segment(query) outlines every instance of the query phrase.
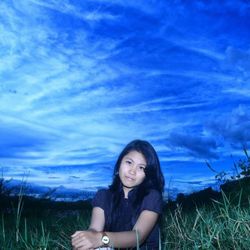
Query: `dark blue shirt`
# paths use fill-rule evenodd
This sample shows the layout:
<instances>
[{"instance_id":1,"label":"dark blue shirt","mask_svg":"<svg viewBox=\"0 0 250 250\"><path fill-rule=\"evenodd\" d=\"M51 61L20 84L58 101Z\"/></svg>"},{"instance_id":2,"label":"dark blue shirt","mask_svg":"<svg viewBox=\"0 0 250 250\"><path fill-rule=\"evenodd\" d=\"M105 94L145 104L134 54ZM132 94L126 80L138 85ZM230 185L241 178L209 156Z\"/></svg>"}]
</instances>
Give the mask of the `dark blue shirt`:
<instances>
[{"instance_id":1,"label":"dark blue shirt","mask_svg":"<svg viewBox=\"0 0 250 250\"><path fill-rule=\"evenodd\" d=\"M99 207L104 210L105 222L104 230L112 232L131 231L133 228L140 214L144 210L148 210L160 214L162 213L162 195L156 190L151 190L143 199L139 207L135 210L132 203L134 199L135 194L134 190L130 191L127 199L122 196L119 205L117 209L115 218L116 222L114 226L111 222L112 220L111 218L113 201L112 197L112 192L108 189L102 189L97 192L92 202L93 207ZM140 249L157 250L159 249L159 223L157 222L145 241L140 247Z\"/></svg>"}]
</instances>

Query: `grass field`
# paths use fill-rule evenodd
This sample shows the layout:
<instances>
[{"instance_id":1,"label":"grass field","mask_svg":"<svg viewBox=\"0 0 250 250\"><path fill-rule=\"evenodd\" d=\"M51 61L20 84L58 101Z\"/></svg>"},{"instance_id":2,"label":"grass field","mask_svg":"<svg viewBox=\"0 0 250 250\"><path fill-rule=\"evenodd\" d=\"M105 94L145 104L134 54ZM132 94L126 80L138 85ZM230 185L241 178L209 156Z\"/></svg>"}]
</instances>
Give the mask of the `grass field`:
<instances>
[{"instance_id":1,"label":"grass field","mask_svg":"<svg viewBox=\"0 0 250 250\"><path fill-rule=\"evenodd\" d=\"M161 249L246 249L250 249L250 194L248 191L249 183L247 183L247 191L233 188L235 191L230 194L222 193L219 199L210 202L206 204L193 205L192 207L185 207L185 203L175 203L173 207L166 206L162 217L161 230ZM21 249L71 249L70 238L71 234L78 230L87 228L90 220L91 208L88 202L75 204L74 206L67 203L57 203L47 200L39 201L21 196L13 197L7 197L1 196L0 199L2 204L1 208L0 227L0 242L1 250L10 249L16 250ZM190 202L187 197L186 203Z\"/></svg>"},{"instance_id":2,"label":"grass field","mask_svg":"<svg viewBox=\"0 0 250 250\"><path fill-rule=\"evenodd\" d=\"M231 202L224 193L221 201L215 201L209 206L205 206L197 208L192 211L182 211L182 207L178 207L173 211L166 212L164 216L162 229L163 237L163 242L162 249L224 249L226 250L231 249L250 249L250 240L249 236L250 232L250 203L241 205L241 199L239 194L239 203Z\"/></svg>"}]
</instances>

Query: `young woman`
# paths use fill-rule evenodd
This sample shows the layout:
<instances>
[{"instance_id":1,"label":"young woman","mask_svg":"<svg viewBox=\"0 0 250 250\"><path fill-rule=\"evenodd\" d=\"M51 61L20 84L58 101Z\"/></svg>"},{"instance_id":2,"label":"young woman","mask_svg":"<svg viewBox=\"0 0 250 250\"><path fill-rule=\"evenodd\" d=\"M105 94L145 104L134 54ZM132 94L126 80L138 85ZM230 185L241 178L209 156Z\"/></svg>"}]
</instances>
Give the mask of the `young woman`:
<instances>
[{"instance_id":1,"label":"young woman","mask_svg":"<svg viewBox=\"0 0 250 250\"><path fill-rule=\"evenodd\" d=\"M156 152L149 142L141 140L134 140L125 147L119 156L114 169L113 181L108 189L103 189L98 191L92 202L93 208L91 222L88 231L76 231L72 236L72 243L73 249L81 250L90 249L95 249L101 247L107 247L104 249L117 248L135 248L139 242L140 249L159 250L159 217L162 211L162 195L164 188L164 178L160 166L159 160Z\"/></svg>"}]
</instances>

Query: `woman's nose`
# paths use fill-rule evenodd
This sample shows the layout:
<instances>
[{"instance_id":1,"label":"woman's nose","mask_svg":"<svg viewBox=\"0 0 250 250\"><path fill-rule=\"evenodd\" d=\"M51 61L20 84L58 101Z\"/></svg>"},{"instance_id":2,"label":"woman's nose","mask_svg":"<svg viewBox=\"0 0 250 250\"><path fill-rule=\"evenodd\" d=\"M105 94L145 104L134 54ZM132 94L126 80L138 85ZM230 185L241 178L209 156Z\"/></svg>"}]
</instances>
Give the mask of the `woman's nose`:
<instances>
[{"instance_id":1,"label":"woman's nose","mask_svg":"<svg viewBox=\"0 0 250 250\"><path fill-rule=\"evenodd\" d=\"M134 165L132 165L130 169L130 173L135 174L136 172L136 166Z\"/></svg>"}]
</instances>

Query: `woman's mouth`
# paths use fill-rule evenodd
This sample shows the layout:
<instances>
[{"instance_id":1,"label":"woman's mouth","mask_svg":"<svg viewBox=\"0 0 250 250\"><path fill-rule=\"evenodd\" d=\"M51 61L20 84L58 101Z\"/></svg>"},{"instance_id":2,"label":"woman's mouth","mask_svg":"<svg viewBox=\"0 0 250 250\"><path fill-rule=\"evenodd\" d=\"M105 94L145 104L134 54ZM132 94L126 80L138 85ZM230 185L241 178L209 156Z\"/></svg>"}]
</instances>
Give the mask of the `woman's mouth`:
<instances>
[{"instance_id":1,"label":"woman's mouth","mask_svg":"<svg viewBox=\"0 0 250 250\"><path fill-rule=\"evenodd\" d=\"M135 179L128 176L125 176L125 178L129 181L134 181Z\"/></svg>"}]
</instances>

